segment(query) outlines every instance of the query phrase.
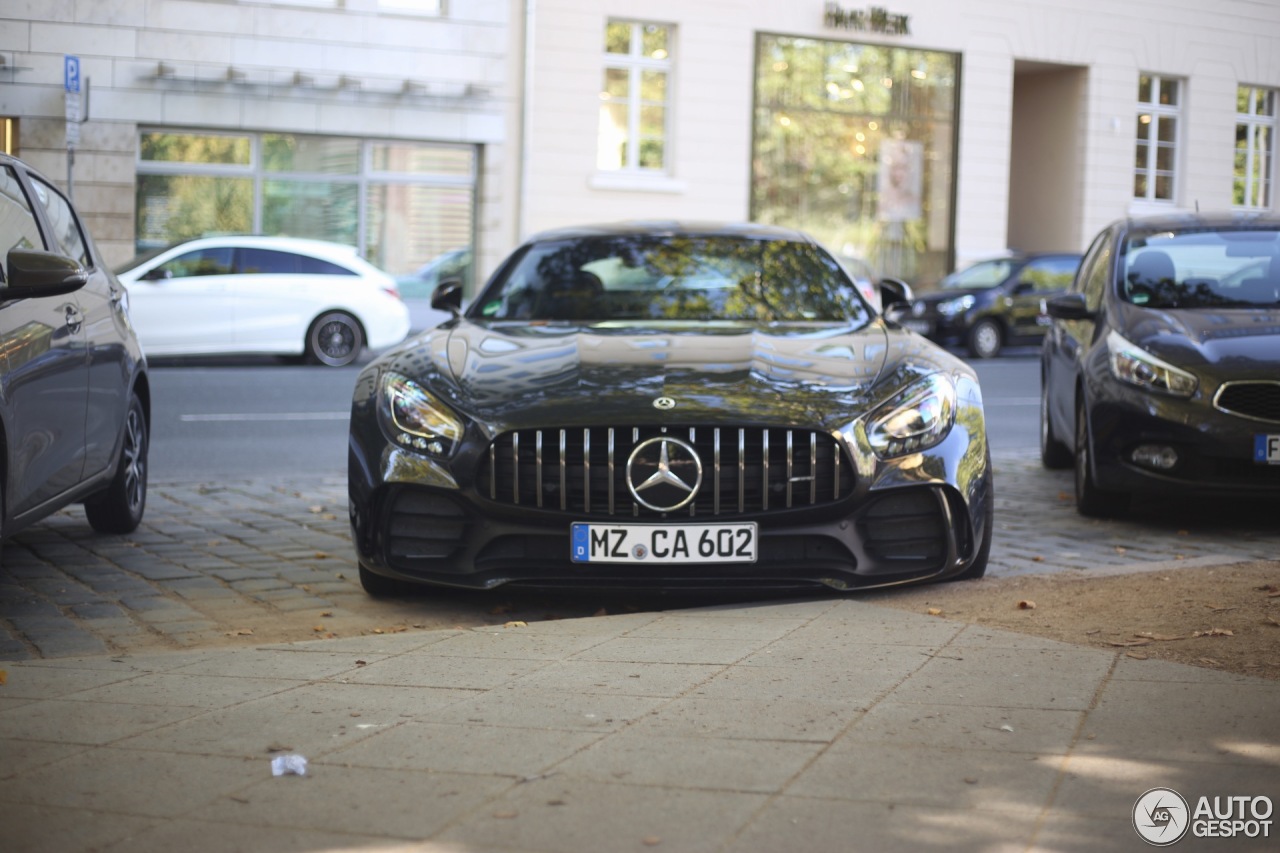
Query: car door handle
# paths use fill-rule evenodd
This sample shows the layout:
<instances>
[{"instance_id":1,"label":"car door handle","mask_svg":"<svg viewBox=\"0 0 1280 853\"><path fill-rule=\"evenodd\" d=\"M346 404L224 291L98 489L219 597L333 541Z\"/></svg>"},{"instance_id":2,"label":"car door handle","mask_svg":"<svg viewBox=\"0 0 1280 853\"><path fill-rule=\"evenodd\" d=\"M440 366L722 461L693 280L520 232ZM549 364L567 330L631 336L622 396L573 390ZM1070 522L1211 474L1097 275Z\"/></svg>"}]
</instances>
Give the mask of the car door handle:
<instances>
[{"instance_id":1,"label":"car door handle","mask_svg":"<svg viewBox=\"0 0 1280 853\"><path fill-rule=\"evenodd\" d=\"M82 320L81 314L76 306L72 305L68 305L65 309L65 318L67 327L74 333L79 332Z\"/></svg>"}]
</instances>

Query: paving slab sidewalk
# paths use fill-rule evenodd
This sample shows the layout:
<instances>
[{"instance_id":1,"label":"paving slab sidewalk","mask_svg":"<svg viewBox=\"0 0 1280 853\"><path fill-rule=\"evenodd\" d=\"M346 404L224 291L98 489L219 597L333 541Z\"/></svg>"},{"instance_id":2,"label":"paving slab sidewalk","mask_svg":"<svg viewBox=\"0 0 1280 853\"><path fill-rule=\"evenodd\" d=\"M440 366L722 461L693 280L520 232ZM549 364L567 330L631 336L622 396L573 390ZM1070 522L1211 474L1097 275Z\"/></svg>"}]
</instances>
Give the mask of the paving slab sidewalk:
<instances>
[{"instance_id":1,"label":"paving slab sidewalk","mask_svg":"<svg viewBox=\"0 0 1280 853\"><path fill-rule=\"evenodd\" d=\"M447 630L278 646L17 661L0 665L0 839L5 851L367 851L595 853L602 851L747 851L968 850L1122 851L1146 848L1131 822L1135 800L1152 787L1170 787L1193 804L1202 796L1280 797L1280 683L1148 660L844 600L823 599L537 622L521 627ZM1276 850L1276 830L1267 838L1183 839L1177 850ZM308 758L307 776L272 776L271 759L287 753Z\"/></svg>"}]
</instances>

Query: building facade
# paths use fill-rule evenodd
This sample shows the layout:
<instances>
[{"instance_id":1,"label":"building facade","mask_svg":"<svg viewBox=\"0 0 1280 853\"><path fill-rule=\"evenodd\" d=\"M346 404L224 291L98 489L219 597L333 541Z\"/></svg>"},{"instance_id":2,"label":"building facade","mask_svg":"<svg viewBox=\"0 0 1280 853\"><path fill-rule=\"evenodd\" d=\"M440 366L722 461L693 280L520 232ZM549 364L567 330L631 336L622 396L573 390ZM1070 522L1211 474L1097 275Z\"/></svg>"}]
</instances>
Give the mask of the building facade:
<instances>
[{"instance_id":1,"label":"building facade","mask_svg":"<svg viewBox=\"0 0 1280 853\"><path fill-rule=\"evenodd\" d=\"M809 0L263 0L10 0L0 7L0 115L5 146L72 187L75 200L111 261L197 232L249 231L319 237L352 243L392 273L405 273L446 252L472 247L481 276L524 236L550 226L616 219L758 220L805 227L836 252L927 287L955 265L1007 250L1081 249L1102 225L1123 215L1194 209L1276 209L1275 164L1280 58L1280 0L1079 0L893 0L882 6ZM78 61L79 94L73 91L68 56Z\"/></svg>"},{"instance_id":2,"label":"building facade","mask_svg":"<svg viewBox=\"0 0 1280 853\"><path fill-rule=\"evenodd\" d=\"M407 273L439 254L476 243L497 252L514 240L504 185L513 179L505 155L509 112L518 108L510 93L513 43L509 0L470 0L447 8L441 0L8 0L0 8L0 109L7 147L66 184L111 263L182 238L213 232L292 234L357 245L368 258L394 273Z\"/></svg>"}]
</instances>

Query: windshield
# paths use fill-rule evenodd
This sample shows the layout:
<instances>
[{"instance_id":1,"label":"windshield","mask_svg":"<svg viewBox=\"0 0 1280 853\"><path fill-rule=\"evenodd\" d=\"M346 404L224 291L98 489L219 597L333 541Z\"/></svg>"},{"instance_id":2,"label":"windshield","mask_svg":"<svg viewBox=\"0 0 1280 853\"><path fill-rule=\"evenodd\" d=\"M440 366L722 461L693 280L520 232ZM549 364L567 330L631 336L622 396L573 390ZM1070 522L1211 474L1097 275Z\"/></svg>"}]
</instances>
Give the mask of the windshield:
<instances>
[{"instance_id":1,"label":"windshield","mask_svg":"<svg viewBox=\"0 0 1280 853\"><path fill-rule=\"evenodd\" d=\"M1121 295L1132 304L1156 308L1180 308L1277 306L1280 302L1280 231L1273 229L1241 229L1233 226L1229 228L1132 235L1123 246Z\"/></svg>"},{"instance_id":2,"label":"windshield","mask_svg":"<svg viewBox=\"0 0 1280 853\"><path fill-rule=\"evenodd\" d=\"M940 286L944 289L987 289L999 285L1010 276L1015 268L1015 261L1008 259L996 259L976 263L964 269L953 273L943 279Z\"/></svg>"},{"instance_id":3,"label":"windshield","mask_svg":"<svg viewBox=\"0 0 1280 853\"><path fill-rule=\"evenodd\" d=\"M481 293L467 314L474 319L542 321L660 321L869 322L870 312L843 269L824 251L808 243L718 236L659 236L640 235L562 240L534 244Z\"/></svg>"}]
</instances>

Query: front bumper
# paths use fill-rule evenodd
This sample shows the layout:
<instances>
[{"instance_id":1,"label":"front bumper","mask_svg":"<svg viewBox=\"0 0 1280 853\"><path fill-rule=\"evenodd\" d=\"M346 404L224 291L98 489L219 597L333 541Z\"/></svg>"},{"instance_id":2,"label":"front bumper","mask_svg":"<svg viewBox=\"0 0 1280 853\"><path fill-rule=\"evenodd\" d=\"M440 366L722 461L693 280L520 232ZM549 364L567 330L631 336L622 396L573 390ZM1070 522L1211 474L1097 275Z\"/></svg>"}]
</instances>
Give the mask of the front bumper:
<instances>
[{"instance_id":1,"label":"front bumper","mask_svg":"<svg viewBox=\"0 0 1280 853\"><path fill-rule=\"evenodd\" d=\"M1252 497L1280 500L1280 465L1258 463L1253 460L1256 435L1280 435L1280 424L1257 421L1220 412L1199 396L1188 400L1145 394L1108 377L1100 388L1088 412L1097 487L1112 491L1152 494L1193 494L1197 496ZM1171 447L1177 454L1177 464L1167 471L1133 461L1133 452L1141 446Z\"/></svg>"}]
</instances>

